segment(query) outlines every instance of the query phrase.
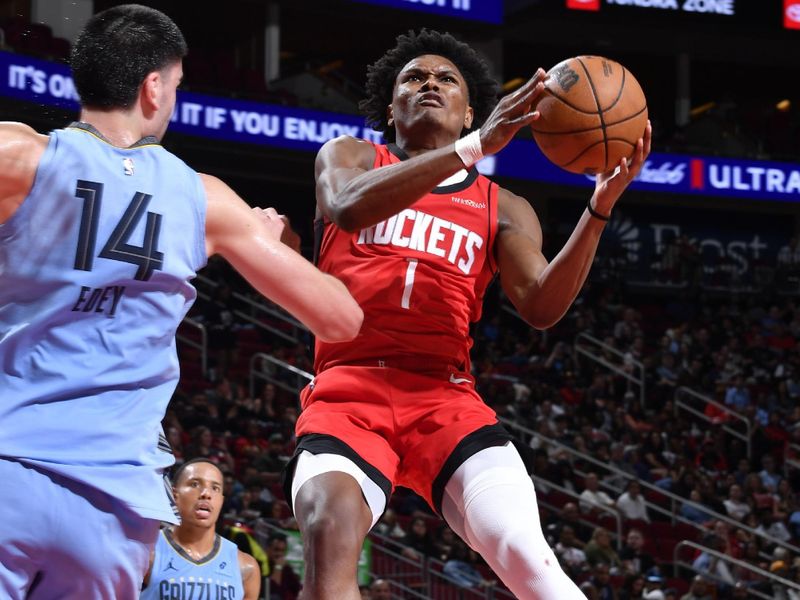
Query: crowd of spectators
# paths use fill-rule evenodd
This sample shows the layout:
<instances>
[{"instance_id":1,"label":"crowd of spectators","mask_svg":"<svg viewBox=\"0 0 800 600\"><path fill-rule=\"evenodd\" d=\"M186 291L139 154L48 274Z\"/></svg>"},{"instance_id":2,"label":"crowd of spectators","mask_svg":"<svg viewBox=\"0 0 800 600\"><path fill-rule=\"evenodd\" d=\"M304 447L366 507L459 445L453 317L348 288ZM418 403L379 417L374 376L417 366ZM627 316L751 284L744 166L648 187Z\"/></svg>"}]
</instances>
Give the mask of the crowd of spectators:
<instances>
[{"instance_id":1,"label":"crowd of spectators","mask_svg":"<svg viewBox=\"0 0 800 600\"><path fill-rule=\"evenodd\" d=\"M751 589L794 599L790 592L776 591L760 574L724 557L800 582L800 555L781 544L800 545L800 475L793 458L800 446L800 357L796 341L800 332L800 313L794 296L704 296L699 292L671 298L631 292L611 281L591 281L563 322L545 333L520 326L495 287L485 306L485 318L474 330L473 370L480 393L499 414L538 436L520 436L520 446L536 477L545 533L568 572L583 585L589 598L706 598L735 598ZM174 398L164 426L180 460L209 455L226 473L225 522L251 523L259 518L285 529L294 525L280 487L280 471L293 450L293 429L297 414L297 396L280 385L280 372L267 371L277 382L260 382L251 396L245 376L247 357L235 357L226 341L252 329L248 322L222 316L212 301L199 304L194 316L210 325L222 322L229 332L211 353L216 382ZM477 588L497 583L487 565L440 523L419 497L401 489L374 531L404 545L406 557L434 557L449 565L445 573L457 584ZM311 370L305 341L280 343L267 336L263 345L286 362ZM573 342L580 332L603 342L598 351L606 363L618 366L616 373L576 354ZM715 402L695 405L701 417L681 408L675 392L685 387ZM674 546L684 538L715 552L684 547L677 556L686 566L673 573ZM212 267L234 294L248 293L218 265ZM644 367L645 396L628 377L639 363Z\"/></svg>"}]
</instances>

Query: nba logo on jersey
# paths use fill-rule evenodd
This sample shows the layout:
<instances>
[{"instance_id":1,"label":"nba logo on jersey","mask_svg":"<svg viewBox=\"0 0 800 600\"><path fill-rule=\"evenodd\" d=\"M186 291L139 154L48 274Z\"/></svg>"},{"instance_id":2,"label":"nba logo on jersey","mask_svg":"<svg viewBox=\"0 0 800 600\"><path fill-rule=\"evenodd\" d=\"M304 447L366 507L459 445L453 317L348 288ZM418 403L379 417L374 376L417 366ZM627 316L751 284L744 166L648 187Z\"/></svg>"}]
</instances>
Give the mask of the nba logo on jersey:
<instances>
[{"instance_id":1,"label":"nba logo on jersey","mask_svg":"<svg viewBox=\"0 0 800 600\"><path fill-rule=\"evenodd\" d=\"M600 0L567 0L566 4L567 8L579 10L600 11Z\"/></svg>"},{"instance_id":2,"label":"nba logo on jersey","mask_svg":"<svg viewBox=\"0 0 800 600\"><path fill-rule=\"evenodd\" d=\"M134 163L132 159L127 157L122 160L122 162L125 175L130 176L134 175Z\"/></svg>"}]
</instances>

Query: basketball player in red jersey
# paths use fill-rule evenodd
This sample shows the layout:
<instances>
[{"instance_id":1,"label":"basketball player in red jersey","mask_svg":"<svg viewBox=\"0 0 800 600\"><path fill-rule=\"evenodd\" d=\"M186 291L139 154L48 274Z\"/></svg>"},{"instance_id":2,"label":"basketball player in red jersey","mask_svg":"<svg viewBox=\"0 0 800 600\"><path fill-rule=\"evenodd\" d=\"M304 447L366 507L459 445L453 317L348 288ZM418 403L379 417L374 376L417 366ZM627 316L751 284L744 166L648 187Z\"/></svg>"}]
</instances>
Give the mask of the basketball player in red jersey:
<instances>
[{"instance_id":1,"label":"basketball player in red jersey","mask_svg":"<svg viewBox=\"0 0 800 600\"><path fill-rule=\"evenodd\" d=\"M485 289L495 274L520 314L535 328L549 328L564 315L583 285L606 220L622 192L640 170L650 149L650 126L638 142L630 166L623 159L615 171L597 177L596 188L569 241L550 264L541 253L542 229L529 203L478 174L473 165L480 157L501 151L518 130L539 117L531 108L543 89L544 71L540 69L526 84L494 105L497 89L482 58L448 34L424 31L398 37L398 45L370 67L364 108L373 127L384 132L388 147L344 136L324 144L316 160L318 227L322 232L318 267L342 279L365 312L364 325L355 341L335 344L316 342L316 379L301 394L303 410L297 425L298 450L287 470L287 491L305 541L306 566L304 596L308 600L357 600L356 565L364 537L382 514L394 485L409 487L426 499L464 541L481 554L516 596L524 600L585 598L560 568L541 531L533 484L508 434L475 391L469 363L469 324L479 319Z\"/></svg>"}]
</instances>

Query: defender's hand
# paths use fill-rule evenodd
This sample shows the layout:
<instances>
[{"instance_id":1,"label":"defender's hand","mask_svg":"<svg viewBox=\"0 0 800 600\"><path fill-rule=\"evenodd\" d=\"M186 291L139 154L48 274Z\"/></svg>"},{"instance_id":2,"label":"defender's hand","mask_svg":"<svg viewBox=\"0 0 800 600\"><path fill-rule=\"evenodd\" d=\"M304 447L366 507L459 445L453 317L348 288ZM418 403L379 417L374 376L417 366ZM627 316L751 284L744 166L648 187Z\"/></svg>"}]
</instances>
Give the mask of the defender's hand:
<instances>
[{"instance_id":1,"label":"defender's hand","mask_svg":"<svg viewBox=\"0 0 800 600\"><path fill-rule=\"evenodd\" d=\"M273 235L274 239L278 239L283 243L299 253L300 251L300 238L292 228L287 217L278 213L274 208L270 207L264 209L254 206L253 210L259 217Z\"/></svg>"}]
</instances>

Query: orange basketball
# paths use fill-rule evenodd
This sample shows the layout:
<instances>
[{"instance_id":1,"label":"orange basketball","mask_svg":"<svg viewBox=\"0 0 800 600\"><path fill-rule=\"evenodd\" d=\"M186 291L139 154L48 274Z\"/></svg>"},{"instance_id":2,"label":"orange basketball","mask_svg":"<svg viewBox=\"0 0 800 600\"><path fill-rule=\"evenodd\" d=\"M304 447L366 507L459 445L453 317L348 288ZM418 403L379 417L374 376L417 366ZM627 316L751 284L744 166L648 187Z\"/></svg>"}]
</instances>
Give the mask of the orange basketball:
<instances>
[{"instance_id":1,"label":"orange basketball","mask_svg":"<svg viewBox=\"0 0 800 600\"><path fill-rule=\"evenodd\" d=\"M542 151L552 162L570 172L588 174L598 174L615 168L623 157L630 158L635 150L637 140L644 135L648 117L647 102L640 85L631 73L619 63L606 58L594 56L578 56L559 63L547 73L545 88L535 108L542 114L531 126L535 140Z\"/></svg>"}]
</instances>

